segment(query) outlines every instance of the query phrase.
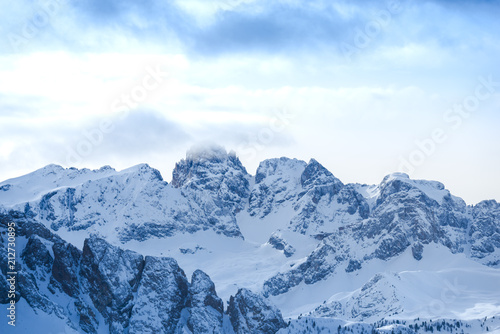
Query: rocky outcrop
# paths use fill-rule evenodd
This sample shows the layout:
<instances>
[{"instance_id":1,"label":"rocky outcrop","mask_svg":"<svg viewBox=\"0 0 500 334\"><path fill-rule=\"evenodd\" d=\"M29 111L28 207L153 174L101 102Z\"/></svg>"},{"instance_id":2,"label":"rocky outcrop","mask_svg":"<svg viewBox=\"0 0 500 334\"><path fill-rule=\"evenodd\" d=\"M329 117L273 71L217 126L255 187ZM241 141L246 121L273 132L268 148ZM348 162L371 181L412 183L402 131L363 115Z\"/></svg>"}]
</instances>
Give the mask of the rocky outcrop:
<instances>
[{"instance_id":1,"label":"rocky outcrop","mask_svg":"<svg viewBox=\"0 0 500 334\"><path fill-rule=\"evenodd\" d=\"M414 258L415 259L419 261L422 259L423 249L424 249L423 245L419 242L417 242L413 244L412 249L412 254Z\"/></svg>"},{"instance_id":2,"label":"rocky outcrop","mask_svg":"<svg viewBox=\"0 0 500 334\"><path fill-rule=\"evenodd\" d=\"M390 280L398 280L401 278L396 274L390 274L388 275L378 274L373 277L365 284L351 295L340 300L323 304L316 308L310 315L316 317L347 318L362 321L371 320L389 314L393 315L402 312L403 308L397 296L398 295L395 287Z\"/></svg>"},{"instance_id":3,"label":"rocky outcrop","mask_svg":"<svg viewBox=\"0 0 500 334\"><path fill-rule=\"evenodd\" d=\"M352 272L357 271L355 270L360 270L362 266L360 261L356 260L350 259L346 268L345 271L349 273Z\"/></svg>"},{"instance_id":4,"label":"rocky outcrop","mask_svg":"<svg viewBox=\"0 0 500 334\"><path fill-rule=\"evenodd\" d=\"M190 189L198 191L204 191L212 197L215 203L220 209L224 209L234 213L241 211L243 209L245 200L250 196L249 181L250 177L246 170L234 152L227 153L223 147L216 146L201 148L193 148L186 153L186 158L177 163L173 172L172 185L176 188Z\"/></svg>"},{"instance_id":5,"label":"rocky outcrop","mask_svg":"<svg viewBox=\"0 0 500 334\"><path fill-rule=\"evenodd\" d=\"M463 253L470 246L470 257L490 266L497 266L500 262L500 235L499 204L494 201L484 201L473 207L467 207L461 199L451 196L440 182L412 180L406 175L396 173L386 177L374 192L378 194L370 209L366 200L356 202L359 192L355 192L352 203L361 203L356 211L369 212L368 218L351 223L338 226L336 230L330 233L321 234L322 244L308 256L305 262L293 267L289 271L275 275L264 283L264 292L267 296L285 293L301 282L311 284L331 276L338 266L345 266L345 271L350 273L360 269L364 263L376 259L387 261L401 255L410 247L414 260L422 260L425 246L431 243L440 244L450 249L451 253ZM313 216L319 211L312 209ZM339 191L345 192L348 185Z\"/></svg>"},{"instance_id":6,"label":"rocky outcrop","mask_svg":"<svg viewBox=\"0 0 500 334\"><path fill-rule=\"evenodd\" d=\"M54 262L52 266L51 286L59 286L61 290L71 297L75 297L78 296L80 290L78 272L79 272L80 262L82 256L82 252L71 244L62 242L57 242L53 244L52 248L54 256Z\"/></svg>"},{"instance_id":7,"label":"rocky outcrop","mask_svg":"<svg viewBox=\"0 0 500 334\"><path fill-rule=\"evenodd\" d=\"M109 325L109 329L110 333L122 333L129 325L130 314L134 305L134 293L137 289L144 265L144 260L142 255L129 251L125 251L109 244L103 240L98 238L91 238L86 240L84 244L80 274L83 279L83 290L88 293L95 307L104 317Z\"/></svg>"},{"instance_id":8,"label":"rocky outcrop","mask_svg":"<svg viewBox=\"0 0 500 334\"><path fill-rule=\"evenodd\" d=\"M17 278L17 282L20 295L32 308L36 310L40 310L48 314L53 314L59 318L63 319L67 317L67 313L62 306L53 301L46 295L40 291L40 288L34 275L29 272L18 272Z\"/></svg>"},{"instance_id":9,"label":"rocky outcrop","mask_svg":"<svg viewBox=\"0 0 500 334\"><path fill-rule=\"evenodd\" d=\"M231 296L227 312L229 316L232 325L236 334L244 334L248 333L263 334L275 334L279 329L287 327L286 326L280 311L271 305L261 296L253 293L249 290L245 289L240 289L235 296Z\"/></svg>"},{"instance_id":10,"label":"rocky outcrop","mask_svg":"<svg viewBox=\"0 0 500 334\"><path fill-rule=\"evenodd\" d=\"M185 274L174 259L168 258L159 258L147 256L144 262L144 267L137 292L137 297L133 302L134 305L131 314L129 333L174 333L186 303L188 296L188 283Z\"/></svg>"},{"instance_id":11,"label":"rocky outcrop","mask_svg":"<svg viewBox=\"0 0 500 334\"><path fill-rule=\"evenodd\" d=\"M172 186L181 190L183 195L187 197L191 203L197 203L203 213L201 218L206 220L208 226L217 232L228 236L241 237L235 214L243 210L250 195L250 176L237 157L234 152L227 153L224 148L217 146L212 146L201 148L194 148L187 152L186 158L177 163L173 172Z\"/></svg>"},{"instance_id":12,"label":"rocky outcrop","mask_svg":"<svg viewBox=\"0 0 500 334\"><path fill-rule=\"evenodd\" d=\"M80 300L76 300L74 303L76 311L78 315L78 324L81 330L86 333L91 333L93 334L98 332L99 325L99 321L97 320L97 316L92 307L88 305Z\"/></svg>"},{"instance_id":13,"label":"rocky outcrop","mask_svg":"<svg viewBox=\"0 0 500 334\"><path fill-rule=\"evenodd\" d=\"M271 159L261 162L256 172L255 179L255 184L250 195L248 210L251 216L263 218L273 212L277 212L280 208L288 204L295 202L300 192L301 182L301 175L308 164L303 161L283 157L278 159Z\"/></svg>"},{"instance_id":14,"label":"rocky outcrop","mask_svg":"<svg viewBox=\"0 0 500 334\"><path fill-rule=\"evenodd\" d=\"M44 281L48 273L50 273L54 260L52 256L46 246L41 240L38 236L33 236L29 238L27 243L21 255L21 257L28 268L33 271L40 280Z\"/></svg>"},{"instance_id":15,"label":"rocky outcrop","mask_svg":"<svg viewBox=\"0 0 500 334\"><path fill-rule=\"evenodd\" d=\"M189 309L189 316L186 324L188 329L194 334L211 333L223 333L223 320L224 308L222 300L217 295L215 289L215 285L211 280L209 276L200 270L198 270L193 273L189 290L189 297L187 302L187 306Z\"/></svg>"},{"instance_id":16,"label":"rocky outcrop","mask_svg":"<svg viewBox=\"0 0 500 334\"><path fill-rule=\"evenodd\" d=\"M308 163L294 159L281 158L265 160L260 164L255 177L255 184L250 195L248 210L251 216L263 218L288 206L293 208L295 213L290 222L288 229L302 234L313 235L332 232L342 224L356 222L368 217L370 210L369 206L365 199L356 189L354 185L345 185L317 161L313 159Z\"/></svg>"},{"instance_id":17,"label":"rocky outcrop","mask_svg":"<svg viewBox=\"0 0 500 334\"><path fill-rule=\"evenodd\" d=\"M289 271L284 273L280 273L274 276L265 282L263 292L266 297L270 295L275 296L287 292L292 288L303 282L307 284L313 284L331 275L341 258L336 257L336 251L333 247L326 243L322 243L318 248L311 253L304 262L294 267Z\"/></svg>"},{"instance_id":18,"label":"rocky outcrop","mask_svg":"<svg viewBox=\"0 0 500 334\"><path fill-rule=\"evenodd\" d=\"M274 232L271 236L268 241L269 244L274 248L278 250L283 252L286 257L291 257L295 252L295 248L288 243L281 235L279 232Z\"/></svg>"},{"instance_id":19,"label":"rocky outcrop","mask_svg":"<svg viewBox=\"0 0 500 334\"><path fill-rule=\"evenodd\" d=\"M7 224L14 220L19 231L18 240L26 239L21 258L17 266L18 301L23 298L35 312L41 312L65 322L69 328L85 333L180 333L232 333L231 325L224 325L224 305L216 292L215 285L207 274L196 269L189 283L184 272L173 258L146 256L114 246L99 237L86 238L82 251L52 234L45 229L28 220L19 213L0 217L0 239L3 247L6 240L4 236ZM240 293L236 297L241 309L245 300L253 303L251 309L256 315L246 315L249 328L255 328L256 333L275 333L283 323L280 313L262 299L246 293ZM1 296L7 296L8 286L5 279L7 265L2 257L2 279L0 285ZM9 299L1 298L0 303L8 303Z\"/></svg>"},{"instance_id":20,"label":"rocky outcrop","mask_svg":"<svg viewBox=\"0 0 500 334\"><path fill-rule=\"evenodd\" d=\"M470 225L468 236L470 237L471 251L471 257L479 259L484 263L491 266L496 266L500 265L500 254L497 253L500 248L500 203L493 200L488 201L482 201L472 208L472 213L473 219Z\"/></svg>"}]
</instances>

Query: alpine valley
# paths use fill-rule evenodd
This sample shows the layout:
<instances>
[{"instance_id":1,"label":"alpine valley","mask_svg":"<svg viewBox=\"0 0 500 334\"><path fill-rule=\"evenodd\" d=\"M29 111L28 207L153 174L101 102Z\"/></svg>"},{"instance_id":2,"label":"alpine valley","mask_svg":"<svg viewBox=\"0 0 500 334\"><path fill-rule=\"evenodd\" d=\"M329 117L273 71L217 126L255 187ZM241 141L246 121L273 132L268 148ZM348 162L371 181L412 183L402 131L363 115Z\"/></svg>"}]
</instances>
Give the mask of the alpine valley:
<instances>
[{"instance_id":1,"label":"alpine valley","mask_svg":"<svg viewBox=\"0 0 500 334\"><path fill-rule=\"evenodd\" d=\"M398 333L500 333L500 204L492 199L471 206L452 194L438 181L414 180L401 173L388 174L378 185L345 184L314 159L308 162L286 158L262 161L254 175L249 174L234 152L216 146L208 148L193 148L175 167L170 184L164 181L159 171L145 164L118 171L108 166L96 170L68 168L50 165L26 175L0 182L0 241L2 245L0 291L1 314L0 333ZM15 272L16 327L8 324L9 291L13 288L9 272ZM15 226L16 267L12 270L8 265L9 226Z\"/></svg>"}]
</instances>

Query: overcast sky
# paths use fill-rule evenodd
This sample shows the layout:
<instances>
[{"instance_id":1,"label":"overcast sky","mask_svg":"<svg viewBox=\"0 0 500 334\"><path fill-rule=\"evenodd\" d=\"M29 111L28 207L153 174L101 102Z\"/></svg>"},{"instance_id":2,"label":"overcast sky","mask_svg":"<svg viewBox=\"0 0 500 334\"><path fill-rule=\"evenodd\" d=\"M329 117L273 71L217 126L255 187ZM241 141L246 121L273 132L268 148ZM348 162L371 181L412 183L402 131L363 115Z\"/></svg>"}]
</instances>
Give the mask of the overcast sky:
<instances>
[{"instance_id":1,"label":"overcast sky","mask_svg":"<svg viewBox=\"0 0 500 334\"><path fill-rule=\"evenodd\" d=\"M213 1L203 0L137 1L81 0L0 0L0 180L18 176L51 163L69 166L96 168L107 164L119 169L145 162L160 170L168 182L174 165L193 144L214 142L236 152L250 173L254 174L259 162L267 158L286 156L307 160L315 158L344 182L378 184L386 174L397 171L408 172L411 177L442 181L454 194L473 204L483 199L500 199L500 36L500 1L365 1L233 0Z\"/></svg>"}]
</instances>

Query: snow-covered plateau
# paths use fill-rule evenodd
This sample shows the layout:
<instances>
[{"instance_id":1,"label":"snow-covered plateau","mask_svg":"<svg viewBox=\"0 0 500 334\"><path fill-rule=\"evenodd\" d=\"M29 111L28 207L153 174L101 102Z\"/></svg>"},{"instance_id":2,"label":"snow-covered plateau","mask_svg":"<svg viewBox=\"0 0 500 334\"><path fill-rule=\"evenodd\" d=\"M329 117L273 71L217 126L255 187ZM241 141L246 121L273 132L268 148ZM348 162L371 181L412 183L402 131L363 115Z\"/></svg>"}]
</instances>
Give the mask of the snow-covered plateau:
<instances>
[{"instance_id":1,"label":"snow-covered plateau","mask_svg":"<svg viewBox=\"0 0 500 334\"><path fill-rule=\"evenodd\" d=\"M471 206L452 194L438 181L414 180L401 173L388 174L378 185L345 184L314 159L308 162L283 157L262 161L254 175L249 174L234 152L227 152L222 146L191 150L175 167L171 182L166 183L159 171L144 163L118 172L107 165L97 170L68 168L50 165L26 175L0 182L0 241L6 255L9 247L9 227L15 226L15 269L7 255L0 257L1 333L361 333L500 333L500 204L492 199ZM16 326L9 325L8 309L14 299ZM12 281L10 272L15 272L15 297L9 296Z\"/></svg>"}]
</instances>

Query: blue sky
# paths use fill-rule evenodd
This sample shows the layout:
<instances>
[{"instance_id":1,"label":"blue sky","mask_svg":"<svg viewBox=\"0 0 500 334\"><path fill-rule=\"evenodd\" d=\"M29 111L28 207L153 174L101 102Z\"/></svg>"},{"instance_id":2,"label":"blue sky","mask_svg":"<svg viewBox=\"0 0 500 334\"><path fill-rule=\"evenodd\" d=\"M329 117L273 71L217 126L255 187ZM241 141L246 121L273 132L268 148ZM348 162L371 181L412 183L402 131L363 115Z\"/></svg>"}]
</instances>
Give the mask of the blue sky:
<instances>
[{"instance_id":1,"label":"blue sky","mask_svg":"<svg viewBox=\"0 0 500 334\"><path fill-rule=\"evenodd\" d=\"M379 183L385 174L401 170L413 177L440 180L454 193L472 204L484 199L500 199L500 133L500 68L497 63L500 53L499 1L295 1L226 0L222 1L138 1L0 0L0 180L14 177L51 163L93 168L108 164L118 169L145 162L160 170L169 181L173 166L193 144L214 142L236 151L252 175L262 159L283 156L318 160L344 182Z\"/></svg>"}]
</instances>

